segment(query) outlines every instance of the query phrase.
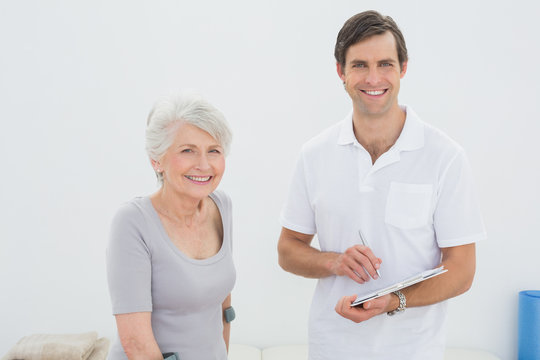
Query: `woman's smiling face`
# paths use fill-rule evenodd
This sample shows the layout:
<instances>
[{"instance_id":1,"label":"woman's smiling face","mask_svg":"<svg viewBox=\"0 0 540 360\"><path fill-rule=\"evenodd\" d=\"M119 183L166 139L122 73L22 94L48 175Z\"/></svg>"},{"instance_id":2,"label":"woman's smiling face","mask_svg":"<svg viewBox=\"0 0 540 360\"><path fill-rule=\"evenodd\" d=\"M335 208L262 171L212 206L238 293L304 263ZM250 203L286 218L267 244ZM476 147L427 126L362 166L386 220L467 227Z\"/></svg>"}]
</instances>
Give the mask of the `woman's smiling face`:
<instances>
[{"instance_id":1,"label":"woman's smiling face","mask_svg":"<svg viewBox=\"0 0 540 360\"><path fill-rule=\"evenodd\" d=\"M161 170L163 174L163 189L177 193L182 196L186 196L197 199L203 199L216 189L222 178L225 168L225 157L223 149L216 139L212 137L209 133L191 124L184 123L178 128L173 142L161 159L153 165L157 171Z\"/></svg>"}]
</instances>

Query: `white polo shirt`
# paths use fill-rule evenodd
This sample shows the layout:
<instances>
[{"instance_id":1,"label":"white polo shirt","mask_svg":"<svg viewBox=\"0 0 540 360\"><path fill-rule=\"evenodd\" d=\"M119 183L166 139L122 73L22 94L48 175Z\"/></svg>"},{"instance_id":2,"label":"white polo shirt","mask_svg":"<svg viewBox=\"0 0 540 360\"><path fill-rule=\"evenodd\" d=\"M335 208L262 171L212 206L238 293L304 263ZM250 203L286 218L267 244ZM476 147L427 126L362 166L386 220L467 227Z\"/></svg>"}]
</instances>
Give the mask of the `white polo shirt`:
<instances>
[{"instance_id":1,"label":"white polo shirt","mask_svg":"<svg viewBox=\"0 0 540 360\"><path fill-rule=\"evenodd\" d=\"M280 222L283 227L306 234L316 234L322 251L342 252L360 242L358 232L360 228L376 256L381 258L380 278L361 285L344 276L331 276L318 280L311 308L309 326L310 360L360 359L379 360L401 359L414 360L430 360L443 359L445 333L446 302L422 307L409 308L403 313L392 317L381 315L359 324L341 317L335 312L334 307L343 295L362 295L387 286L422 271L436 267L441 261L440 248L472 243L487 237L474 194L470 168L463 149L440 131L421 121L411 108L402 106L407 115L403 129L396 143L373 164L370 155L358 142L353 131L352 112L342 121L321 133L303 146L292 181L288 198L281 214Z\"/></svg>"}]
</instances>

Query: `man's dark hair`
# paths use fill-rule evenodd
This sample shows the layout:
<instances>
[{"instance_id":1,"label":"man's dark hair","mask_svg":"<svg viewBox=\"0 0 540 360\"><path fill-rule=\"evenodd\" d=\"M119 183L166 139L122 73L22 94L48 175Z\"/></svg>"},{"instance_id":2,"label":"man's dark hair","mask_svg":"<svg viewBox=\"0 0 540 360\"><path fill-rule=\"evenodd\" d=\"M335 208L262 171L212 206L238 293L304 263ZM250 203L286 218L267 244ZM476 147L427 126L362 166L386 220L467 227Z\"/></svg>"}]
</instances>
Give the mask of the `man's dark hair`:
<instances>
[{"instance_id":1,"label":"man's dark hair","mask_svg":"<svg viewBox=\"0 0 540 360\"><path fill-rule=\"evenodd\" d=\"M370 10L355 15L346 21L338 34L334 53L336 60L341 66L344 72L346 57L346 53L349 47L363 40L375 35L380 35L388 31L391 32L395 39L400 69L408 59L407 49L403 35L394 20L389 16L384 16L376 11Z\"/></svg>"}]
</instances>

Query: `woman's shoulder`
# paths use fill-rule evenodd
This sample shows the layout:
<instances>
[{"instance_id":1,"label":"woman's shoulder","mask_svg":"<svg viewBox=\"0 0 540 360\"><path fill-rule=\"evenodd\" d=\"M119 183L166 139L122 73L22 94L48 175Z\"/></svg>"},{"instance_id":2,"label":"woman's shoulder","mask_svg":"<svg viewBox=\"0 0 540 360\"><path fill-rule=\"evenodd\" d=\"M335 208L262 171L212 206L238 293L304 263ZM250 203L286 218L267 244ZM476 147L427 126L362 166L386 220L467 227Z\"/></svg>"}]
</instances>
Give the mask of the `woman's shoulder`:
<instances>
[{"instance_id":1,"label":"woman's shoulder","mask_svg":"<svg viewBox=\"0 0 540 360\"><path fill-rule=\"evenodd\" d=\"M155 220L152 211L154 212L150 198L147 195L142 197L136 197L120 205L110 224L110 246L131 247L141 245L150 250L154 238L159 231L155 224Z\"/></svg>"},{"instance_id":2,"label":"woman's shoulder","mask_svg":"<svg viewBox=\"0 0 540 360\"><path fill-rule=\"evenodd\" d=\"M115 214L113 218L113 223L137 222L143 219L148 211L148 205L150 204L150 200L148 196L143 197L136 197L132 199L121 204Z\"/></svg>"},{"instance_id":3,"label":"woman's shoulder","mask_svg":"<svg viewBox=\"0 0 540 360\"><path fill-rule=\"evenodd\" d=\"M232 201L229 195L223 191L221 190L216 190L210 194L211 199L222 209L228 211L232 208Z\"/></svg>"}]
</instances>

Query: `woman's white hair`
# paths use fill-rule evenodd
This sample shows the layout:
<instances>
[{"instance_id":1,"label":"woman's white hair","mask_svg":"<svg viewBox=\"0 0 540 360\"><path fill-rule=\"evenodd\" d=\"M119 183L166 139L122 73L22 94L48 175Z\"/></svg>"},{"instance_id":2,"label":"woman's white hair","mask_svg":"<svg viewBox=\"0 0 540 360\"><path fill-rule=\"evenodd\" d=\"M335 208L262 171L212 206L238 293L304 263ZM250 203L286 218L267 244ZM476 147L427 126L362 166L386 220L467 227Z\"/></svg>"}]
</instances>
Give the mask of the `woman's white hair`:
<instances>
[{"instance_id":1,"label":"woman's white hair","mask_svg":"<svg viewBox=\"0 0 540 360\"><path fill-rule=\"evenodd\" d=\"M171 145L180 126L185 123L193 125L205 131L215 138L224 150L224 154L228 155L232 137L232 133L223 114L201 96L195 93L177 93L163 98L157 101L148 115L146 133L146 150L148 155L151 160L159 161ZM159 183L163 184L163 174L156 172Z\"/></svg>"}]
</instances>

